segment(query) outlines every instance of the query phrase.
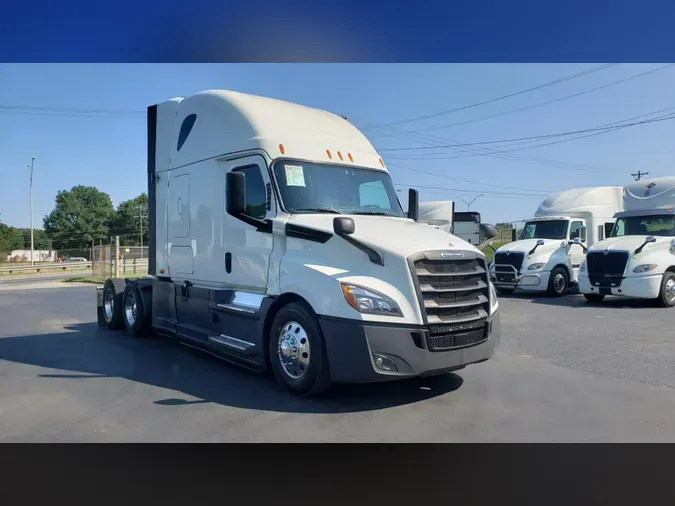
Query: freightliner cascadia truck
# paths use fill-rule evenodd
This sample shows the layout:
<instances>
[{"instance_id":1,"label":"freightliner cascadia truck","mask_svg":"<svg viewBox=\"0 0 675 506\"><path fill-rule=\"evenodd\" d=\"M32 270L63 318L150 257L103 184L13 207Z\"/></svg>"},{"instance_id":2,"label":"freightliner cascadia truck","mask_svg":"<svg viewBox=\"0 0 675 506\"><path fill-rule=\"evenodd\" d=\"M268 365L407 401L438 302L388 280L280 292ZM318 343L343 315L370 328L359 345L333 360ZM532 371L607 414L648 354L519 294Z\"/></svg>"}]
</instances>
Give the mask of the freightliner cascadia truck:
<instances>
[{"instance_id":1,"label":"freightliner cascadia truck","mask_svg":"<svg viewBox=\"0 0 675 506\"><path fill-rule=\"evenodd\" d=\"M328 112L277 100L229 91L210 90L148 107L149 276L141 279L109 279L98 290L99 323L111 329L124 329L138 337L153 333L170 337L236 364L262 372L270 369L280 384L297 395L316 395L335 383L362 383L441 374L490 359L500 338L498 302L482 251L452 235L417 222L418 193L410 189L408 213L403 211L386 165L366 137L346 119Z\"/></svg>"}]
</instances>

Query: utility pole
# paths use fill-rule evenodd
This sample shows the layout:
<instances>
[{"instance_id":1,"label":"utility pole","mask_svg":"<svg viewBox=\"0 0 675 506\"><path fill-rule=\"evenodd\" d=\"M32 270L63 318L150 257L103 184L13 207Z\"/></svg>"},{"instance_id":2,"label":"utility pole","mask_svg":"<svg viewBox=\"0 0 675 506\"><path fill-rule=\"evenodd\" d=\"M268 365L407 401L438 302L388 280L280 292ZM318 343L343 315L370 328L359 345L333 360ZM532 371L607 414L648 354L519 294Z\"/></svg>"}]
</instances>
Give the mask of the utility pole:
<instances>
[{"instance_id":1,"label":"utility pole","mask_svg":"<svg viewBox=\"0 0 675 506\"><path fill-rule=\"evenodd\" d=\"M480 197L484 195L482 194L480 194L475 197L469 202L467 202L464 198L460 197L459 198L464 202L467 204L467 211L470 211L470 206Z\"/></svg>"},{"instance_id":2,"label":"utility pole","mask_svg":"<svg viewBox=\"0 0 675 506\"><path fill-rule=\"evenodd\" d=\"M649 174L649 172L642 172L639 170L638 169L637 173L631 173L631 176L633 176L635 180L635 181L639 181L641 178L641 177Z\"/></svg>"},{"instance_id":3,"label":"utility pole","mask_svg":"<svg viewBox=\"0 0 675 506\"><path fill-rule=\"evenodd\" d=\"M142 222L143 214L142 209L143 211L143 206L139 204L139 210L140 230L140 251L141 259L143 259L143 235Z\"/></svg>"},{"instance_id":4,"label":"utility pole","mask_svg":"<svg viewBox=\"0 0 675 506\"><path fill-rule=\"evenodd\" d=\"M35 157L31 157L31 161L30 165L28 165L30 177L30 231L30 236L31 258L31 265L34 266L34 242L33 219L33 198L32 194L33 174L33 168Z\"/></svg>"}]
</instances>

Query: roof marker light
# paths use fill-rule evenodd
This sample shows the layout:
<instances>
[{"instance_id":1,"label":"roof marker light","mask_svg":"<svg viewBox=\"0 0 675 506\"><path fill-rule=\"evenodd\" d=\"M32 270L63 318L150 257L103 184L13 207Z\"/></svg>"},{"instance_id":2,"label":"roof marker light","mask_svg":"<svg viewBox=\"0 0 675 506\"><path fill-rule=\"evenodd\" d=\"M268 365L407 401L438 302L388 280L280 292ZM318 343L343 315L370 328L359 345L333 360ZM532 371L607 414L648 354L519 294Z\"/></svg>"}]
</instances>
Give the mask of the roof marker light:
<instances>
[{"instance_id":1,"label":"roof marker light","mask_svg":"<svg viewBox=\"0 0 675 506\"><path fill-rule=\"evenodd\" d=\"M337 153L340 160L343 160L343 157L340 151L337 152Z\"/></svg>"},{"instance_id":2,"label":"roof marker light","mask_svg":"<svg viewBox=\"0 0 675 506\"><path fill-rule=\"evenodd\" d=\"M330 150L328 149L327 148L326 152L330 160L331 158L332 160L332 155Z\"/></svg>"},{"instance_id":3,"label":"roof marker light","mask_svg":"<svg viewBox=\"0 0 675 506\"><path fill-rule=\"evenodd\" d=\"M284 146L283 144L279 144L279 149L282 155L285 154L286 151Z\"/></svg>"},{"instance_id":4,"label":"roof marker light","mask_svg":"<svg viewBox=\"0 0 675 506\"><path fill-rule=\"evenodd\" d=\"M379 160L380 164L384 169L385 165L382 159L380 157Z\"/></svg>"},{"instance_id":5,"label":"roof marker light","mask_svg":"<svg viewBox=\"0 0 675 506\"><path fill-rule=\"evenodd\" d=\"M348 153L348 157L351 162L353 162L354 161L352 156L351 153Z\"/></svg>"}]
</instances>

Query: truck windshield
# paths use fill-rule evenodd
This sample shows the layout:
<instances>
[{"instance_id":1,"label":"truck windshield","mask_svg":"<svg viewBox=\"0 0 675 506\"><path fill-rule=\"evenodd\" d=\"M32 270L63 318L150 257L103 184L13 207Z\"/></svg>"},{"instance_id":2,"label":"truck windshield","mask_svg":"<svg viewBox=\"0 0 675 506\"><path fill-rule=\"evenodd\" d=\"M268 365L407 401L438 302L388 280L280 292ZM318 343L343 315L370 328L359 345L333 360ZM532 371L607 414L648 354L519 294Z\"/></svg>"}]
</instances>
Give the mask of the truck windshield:
<instances>
[{"instance_id":1,"label":"truck windshield","mask_svg":"<svg viewBox=\"0 0 675 506\"><path fill-rule=\"evenodd\" d=\"M656 216L629 217L617 219L611 233L610 237L633 236L675 236L675 216L671 215L654 215Z\"/></svg>"},{"instance_id":2,"label":"truck windshield","mask_svg":"<svg viewBox=\"0 0 675 506\"><path fill-rule=\"evenodd\" d=\"M563 239L567 238L569 220L547 220L545 221L531 221L526 223L521 234L521 239Z\"/></svg>"},{"instance_id":3,"label":"truck windshield","mask_svg":"<svg viewBox=\"0 0 675 506\"><path fill-rule=\"evenodd\" d=\"M355 214L406 217L397 198L391 178L387 172L382 171L296 161L282 161L275 162L273 169L276 181L279 188L284 206L289 213L308 213Z\"/></svg>"}]
</instances>

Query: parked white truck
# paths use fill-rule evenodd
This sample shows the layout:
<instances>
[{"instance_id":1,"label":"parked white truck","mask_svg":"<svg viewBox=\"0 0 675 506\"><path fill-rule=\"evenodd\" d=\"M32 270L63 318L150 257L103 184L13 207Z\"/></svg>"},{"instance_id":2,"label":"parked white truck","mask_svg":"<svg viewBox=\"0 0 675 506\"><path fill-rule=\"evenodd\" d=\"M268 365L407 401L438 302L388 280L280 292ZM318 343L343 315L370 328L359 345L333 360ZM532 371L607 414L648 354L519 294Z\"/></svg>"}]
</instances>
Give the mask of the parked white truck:
<instances>
[{"instance_id":1,"label":"parked white truck","mask_svg":"<svg viewBox=\"0 0 675 506\"><path fill-rule=\"evenodd\" d=\"M586 248L604 238L612 228L615 214L622 207L622 187L618 186L570 189L549 195L540 205L533 218L525 222L520 239L502 246L495 250L494 259L490 267L491 278L499 293L508 294L518 289L530 292L545 292L554 296L561 296L566 294L570 286L577 283L579 267L585 259Z\"/></svg>"},{"instance_id":2,"label":"parked white truck","mask_svg":"<svg viewBox=\"0 0 675 506\"><path fill-rule=\"evenodd\" d=\"M623 194L624 210L616 214L616 222L609 237L588 248L587 259L580 269L579 288L589 302L599 302L607 295L611 295L642 299L655 299L664 307L675 307L675 217L673 213L675 206L675 176L637 181L626 186Z\"/></svg>"},{"instance_id":3,"label":"parked white truck","mask_svg":"<svg viewBox=\"0 0 675 506\"><path fill-rule=\"evenodd\" d=\"M153 331L259 372L270 368L280 384L298 395L318 394L333 382L367 382L439 374L490 359L500 336L499 302L488 276L485 256L473 246L445 232L415 222L418 208L418 192L410 190L408 216L402 209L386 166L367 138L347 120L327 112L282 101L228 91L211 90L148 107L149 277L139 280L108 279L98 291L99 323L113 329L125 328L136 337Z\"/></svg>"},{"instance_id":4,"label":"parked white truck","mask_svg":"<svg viewBox=\"0 0 675 506\"><path fill-rule=\"evenodd\" d=\"M419 203L419 215L418 222L426 224L452 234L476 246L488 239L493 238L496 234L496 230L494 226L481 222L481 217L479 213L475 212L455 212L455 206L454 201L428 201Z\"/></svg>"}]
</instances>

